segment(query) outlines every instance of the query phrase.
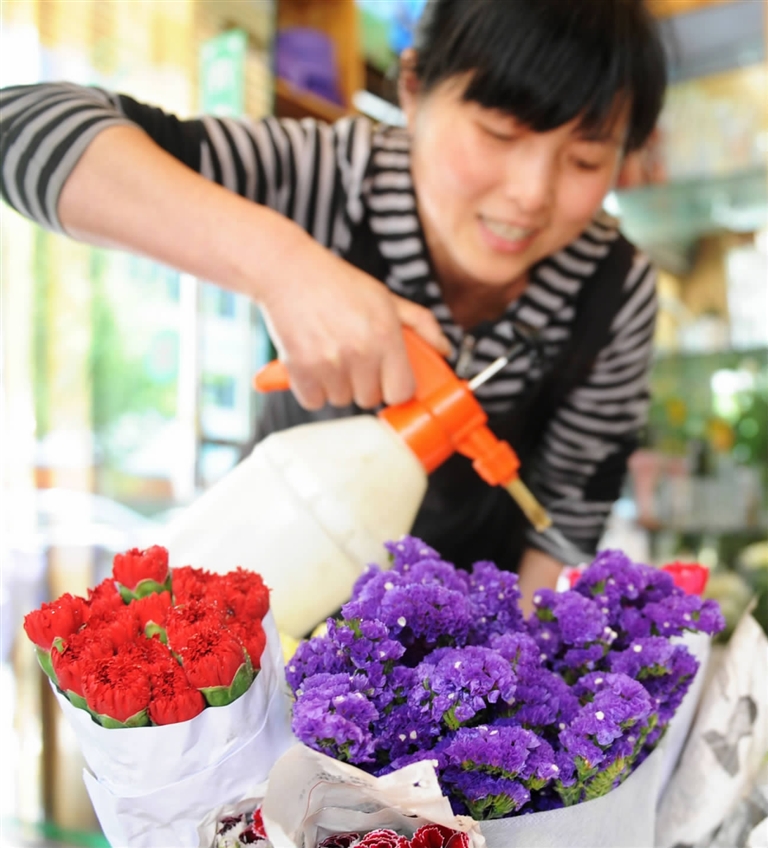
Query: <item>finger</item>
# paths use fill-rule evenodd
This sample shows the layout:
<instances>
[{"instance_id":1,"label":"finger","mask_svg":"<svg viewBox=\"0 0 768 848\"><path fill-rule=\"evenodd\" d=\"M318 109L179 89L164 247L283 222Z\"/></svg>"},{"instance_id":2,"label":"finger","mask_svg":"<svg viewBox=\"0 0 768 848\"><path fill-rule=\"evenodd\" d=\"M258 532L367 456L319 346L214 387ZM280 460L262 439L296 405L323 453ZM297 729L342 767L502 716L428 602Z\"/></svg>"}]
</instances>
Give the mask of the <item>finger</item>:
<instances>
[{"instance_id":1,"label":"finger","mask_svg":"<svg viewBox=\"0 0 768 848\"><path fill-rule=\"evenodd\" d=\"M354 400L358 407L365 409L374 409L382 403L381 370L381 362L366 359L355 364L351 370L351 378Z\"/></svg>"},{"instance_id":2,"label":"finger","mask_svg":"<svg viewBox=\"0 0 768 848\"><path fill-rule=\"evenodd\" d=\"M326 403L327 399L322 383L317 379L299 369L288 367L289 371L291 390L302 408L308 411L316 411L322 408Z\"/></svg>"},{"instance_id":3,"label":"finger","mask_svg":"<svg viewBox=\"0 0 768 848\"><path fill-rule=\"evenodd\" d=\"M412 329L440 353L444 356L450 356L452 352L452 347L450 342L444 334L438 321L429 309L413 303L402 298L396 297L396 307L401 323Z\"/></svg>"},{"instance_id":4,"label":"finger","mask_svg":"<svg viewBox=\"0 0 768 848\"><path fill-rule=\"evenodd\" d=\"M350 405L353 400L353 391L351 382L347 373L338 366L332 368L324 369L321 375L325 396L330 404L335 407L345 407Z\"/></svg>"},{"instance_id":5,"label":"finger","mask_svg":"<svg viewBox=\"0 0 768 848\"><path fill-rule=\"evenodd\" d=\"M412 398L415 393L416 387L415 380L401 335L384 353L381 363L381 370L380 374L383 402L389 405L403 403Z\"/></svg>"}]
</instances>

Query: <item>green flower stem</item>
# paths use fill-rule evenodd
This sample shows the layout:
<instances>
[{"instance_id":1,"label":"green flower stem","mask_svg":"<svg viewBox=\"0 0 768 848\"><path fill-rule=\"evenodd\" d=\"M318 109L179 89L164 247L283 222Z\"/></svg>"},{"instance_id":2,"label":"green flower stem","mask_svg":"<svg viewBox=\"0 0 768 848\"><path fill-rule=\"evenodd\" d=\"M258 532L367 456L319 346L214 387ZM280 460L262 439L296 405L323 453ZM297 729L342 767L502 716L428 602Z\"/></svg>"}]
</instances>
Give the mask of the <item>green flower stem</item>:
<instances>
[{"instance_id":1,"label":"green flower stem","mask_svg":"<svg viewBox=\"0 0 768 848\"><path fill-rule=\"evenodd\" d=\"M630 770L626 758L619 758L604 771L598 773L590 783L585 787L585 800L592 800L602 796L611 791L614 783L624 772Z\"/></svg>"},{"instance_id":2,"label":"green flower stem","mask_svg":"<svg viewBox=\"0 0 768 848\"><path fill-rule=\"evenodd\" d=\"M516 808L516 804L512 799L505 795L496 795L486 797L473 802L464 799L468 809L473 818L478 821L484 821L502 818L509 816Z\"/></svg>"},{"instance_id":3,"label":"green flower stem","mask_svg":"<svg viewBox=\"0 0 768 848\"><path fill-rule=\"evenodd\" d=\"M555 784L555 789L566 807L573 806L581 802L584 786L578 782L572 786L565 787L559 780Z\"/></svg>"}]
</instances>

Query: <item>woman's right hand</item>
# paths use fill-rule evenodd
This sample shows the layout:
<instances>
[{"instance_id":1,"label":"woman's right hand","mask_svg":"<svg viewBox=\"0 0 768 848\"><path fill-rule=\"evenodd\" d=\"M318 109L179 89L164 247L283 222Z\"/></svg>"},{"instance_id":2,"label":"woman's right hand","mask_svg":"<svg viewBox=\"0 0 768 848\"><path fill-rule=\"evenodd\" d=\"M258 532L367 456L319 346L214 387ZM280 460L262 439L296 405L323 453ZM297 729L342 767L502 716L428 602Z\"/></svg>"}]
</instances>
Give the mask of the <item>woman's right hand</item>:
<instances>
[{"instance_id":1,"label":"woman's right hand","mask_svg":"<svg viewBox=\"0 0 768 848\"><path fill-rule=\"evenodd\" d=\"M334 255L293 222L272 209L251 202L198 175L158 147L139 128L119 126L104 130L91 142L63 187L58 206L60 221L70 235L90 243L123 247L251 297L263 307L273 338L289 372L294 393L305 408L315 410L327 402L342 407L354 401L363 408L406 401L416 390L401 331L401 324L407 324L446 356L451 349L431 311L392 295L383 284Z\"/></svg>"},{"instance_id":2,"label":"woman's right hand","mask_svg":"<svg viewBox=\"0 0 768 848\"><path fill-rule=\"evenodd\" d=\"M411 399L416 389L402 334L402 324L411 327L443 355L450 355L450 346L433 314L426 308L391 294L383 284L335 255L306 236L296 244L281 264L281 280L271 282L259 299L271 334L281 359L288 369L293 393L304 408L315 411L327 403L342 407L353 402L363 408L373 408L382 403L395 404Z\"/></svg>"}]
</instances>

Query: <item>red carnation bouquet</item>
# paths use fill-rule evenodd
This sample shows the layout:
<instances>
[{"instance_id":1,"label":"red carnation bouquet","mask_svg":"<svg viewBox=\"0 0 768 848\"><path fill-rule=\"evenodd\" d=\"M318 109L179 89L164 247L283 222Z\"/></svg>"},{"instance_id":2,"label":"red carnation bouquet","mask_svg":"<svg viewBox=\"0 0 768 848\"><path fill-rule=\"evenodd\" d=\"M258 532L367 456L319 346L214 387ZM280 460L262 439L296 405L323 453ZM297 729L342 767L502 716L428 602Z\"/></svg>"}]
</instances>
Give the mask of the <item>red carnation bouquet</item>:
<instances>
[{"instance_id":1,"label":"red carnation bouquet","mask_svg":"<svg viewBox=\"0 0 768 848\"><path fill-rule=\"evenodd\" d=\"M412 826L407 830L414 833L410 838L390 828L379 828L363 833L352 831L335 832L314 843L303 843L318 848L471 848L469 833L457 831L441 825L429 823L416 827ZM223 817L217 824L216 838L212 848L239 848L244 845L253 848L276 848L269 838L260 806L255 811Z\"/></svg>"},{"instance_id":2,"label":"red carnation bouquet","mask_svg":"<svg viewBox=\"0 0 768 848\"><path fill-rule=\"evenodd\" d=\"M113 576L89 592L88 600L67 594L27 615L23 626L35 646L42 668L74 706L87 710L102 727L119 728L164 725L193 719L207 706L226 706L245 694L259 670L266 639L262 622L269 609L268 591L259 575L242 569L222 575L188 567L170 571L166 548L155 546L143 551L132 549L114 557Z\"/></svg>"},{"instance_id":3,"label":"red carnation bouquet","mask_svg":"<svg viewBox=\"0 0 768 848\"><path fill-rule=\"evenodd\" d=\"M273 762L292 742L280 644L269 607L269 592L258 574L239 568L223 574L190 567L170 568L168 550L156 545L146 550L133 549L115 556L112 575L90 591L87 598L66 594L25 616L24 628L75 732L90 770L83 775L94 807L110 844L152 848L156 845L197 846L203 812L242 801L241 793L263 783Z\"/></svg>"}]
</instances>

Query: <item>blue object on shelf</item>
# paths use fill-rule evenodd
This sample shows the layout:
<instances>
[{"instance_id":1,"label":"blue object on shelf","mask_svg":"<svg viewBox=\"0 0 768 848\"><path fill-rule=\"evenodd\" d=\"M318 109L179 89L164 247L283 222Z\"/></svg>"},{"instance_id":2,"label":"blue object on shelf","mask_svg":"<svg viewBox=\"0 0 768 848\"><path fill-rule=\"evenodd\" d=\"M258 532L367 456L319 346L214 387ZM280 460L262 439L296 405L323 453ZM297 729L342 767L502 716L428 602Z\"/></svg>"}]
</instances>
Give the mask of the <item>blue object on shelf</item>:
<instances>
[{"instance_id":1,"label":"blue object on shelf","mask_svg":"<svg viewBox=\"0 0 768 848\"><path fill-rule=\"evenodd\" d=\"M340 105L345 105L340 92L338 72L333 41L323 32L309 28L298 28L281 29L276 40L277 76L304 91L310 92Z\"/></svg>"}]
</instances>

